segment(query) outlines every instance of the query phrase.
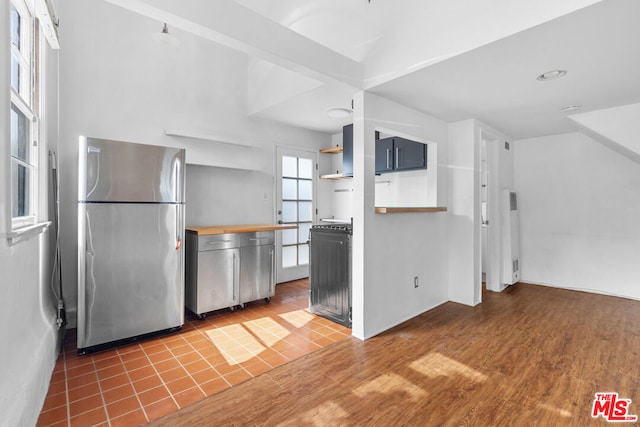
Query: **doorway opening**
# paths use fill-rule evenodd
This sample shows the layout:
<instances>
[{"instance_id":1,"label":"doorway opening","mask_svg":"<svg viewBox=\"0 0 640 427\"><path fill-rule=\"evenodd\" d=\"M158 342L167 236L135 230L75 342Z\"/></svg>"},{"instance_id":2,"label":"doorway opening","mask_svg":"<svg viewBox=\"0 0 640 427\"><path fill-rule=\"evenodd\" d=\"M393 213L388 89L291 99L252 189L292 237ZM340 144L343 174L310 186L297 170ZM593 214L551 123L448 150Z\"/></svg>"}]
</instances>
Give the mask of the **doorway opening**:
<instances>
[{"instance_id":1,"label":"doorway opening","mask_svg":"<svg viewBox=\"0 0 640 427\"><path fill-rule=\"evenodd\" d=\"M500 217L499 150L500 140L484 134L481 141L480 183L481 181L480 200L481 220L480 226L481 246L481 270L482 274L481 283L489 290L500 291L500 222Z\"/></svg>"}]
</instances>

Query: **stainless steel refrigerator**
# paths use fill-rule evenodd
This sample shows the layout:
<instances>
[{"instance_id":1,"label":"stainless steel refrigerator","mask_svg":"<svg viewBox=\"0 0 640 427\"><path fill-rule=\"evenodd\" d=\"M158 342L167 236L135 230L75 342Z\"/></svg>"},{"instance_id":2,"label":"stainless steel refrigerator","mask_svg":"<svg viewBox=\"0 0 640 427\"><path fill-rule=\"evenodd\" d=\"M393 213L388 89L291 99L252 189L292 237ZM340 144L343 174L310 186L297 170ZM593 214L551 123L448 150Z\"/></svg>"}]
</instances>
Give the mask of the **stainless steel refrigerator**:
<instances>
[{"instance_id":1,"label":"stainless steel refrigerator","mask_svg":"<svg viewBox=\"0 0 640 427\"><path fill-rule=\"evenodd\" d=\"M78 352L82 354L155 333L180 329L184 321L184 251L183 247L185 151L180 149L84 137L80 137L79 150L78 243L78 297L77 342Z\"/></svg>"}]
</instances>

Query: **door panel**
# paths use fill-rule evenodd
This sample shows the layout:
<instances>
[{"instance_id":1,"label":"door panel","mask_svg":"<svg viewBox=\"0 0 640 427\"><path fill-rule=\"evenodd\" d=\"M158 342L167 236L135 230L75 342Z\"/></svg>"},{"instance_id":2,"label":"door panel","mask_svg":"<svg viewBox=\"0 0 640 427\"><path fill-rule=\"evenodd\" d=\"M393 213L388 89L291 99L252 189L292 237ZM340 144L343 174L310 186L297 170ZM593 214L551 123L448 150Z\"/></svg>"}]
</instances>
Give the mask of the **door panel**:
<instances>
[{"instance_id":1,"label":"door panel","mask_svg":"<svg viewBox=\"0 0 640 427\"><path fill-rule=\"evenodd\" d=\"M394 158L393 157L393 138L386 138L375 141L375 172L378 174L385 172L393 171Z\"/></svg>"},{"instance_id":2,"label":"door panel","mask_svg":"<svg viewBox=\"0 0 640 427\"><path fill-rule=\"evenodd\" d=\"M85 225L80 236L80 262L78 298L78 347L82 348L183 325L184 312L184 258L182 245L177 245L176 226L184 206L180 205L150 204L80 204L81 224Z\"/></svg>"},{"instance_id":3,"label":"door panel","mask_svg":"<svg viewBox=\"0 0 640 427\"><path fill-rule=\"evenodd\" d=\"M310 311L329 318L350 327L349 317L350 301L350 260L349 237L343 234L336 233L315 231L311 242L312 258L310 281Z\"/></svg>"},{"instance_id":4,"label":"door panel","mask_svg":"<svg viewBox=\"0 0 640 427\"><path fill-rule=\"evenodd\" d=\"M428 145L402 138L394 138L396 160L395 160L396 170L404 170L421 169L426 167L427 146Z\"/></svg>"},{"instance_id":5,"label":"door panel","mask_svg":"<svg viewBox=\"0 0 640 427\"><path fill-rule=\"evenodd\" d=\"M244 303L270 297L273 296L273 286L272 279L274 248L274 245L259 245L261 246L244 247L241 249L240 284L240 302Z\"/></svg>"},{"instance_id":6,"label":"door panel","mask_svg":"<svg viewBox=\"0 0 640 427\"><path fill-rule=\"evenodd\" d=\"M183 202L184 194L183 169L186 150L174 148L81 137L80 146L79 177L86 177L80 181L79 196L80 200L117 202Z\"/></svg>"},{"instance_id":7,"label":"door panel","mask_svg":"<svg viewBox=\"0 0 640 427\"><path fill-rule=\"evenodd\" d=\"M220 309L234 306L239 303L238 296L238 280L239 276L238 269L240 255L238 248L234 249L227 249L198 252L198 267L197 306L195 312L199 314Z\"/></svg>"},{"instance_id":8,"label":"door panel","mask_svg":"<svg viewBox=\"0 0 640 427\"><path fill-rule=\"evenodd\" d=\"M276 217L278 222L284 224L296 225L299 229L285 230L276 234L276 282L279 283L308 277L308 231L311 225L316 222L316 173L317 153L313 151L277 147Z\"/></svg>"}]
</instances>

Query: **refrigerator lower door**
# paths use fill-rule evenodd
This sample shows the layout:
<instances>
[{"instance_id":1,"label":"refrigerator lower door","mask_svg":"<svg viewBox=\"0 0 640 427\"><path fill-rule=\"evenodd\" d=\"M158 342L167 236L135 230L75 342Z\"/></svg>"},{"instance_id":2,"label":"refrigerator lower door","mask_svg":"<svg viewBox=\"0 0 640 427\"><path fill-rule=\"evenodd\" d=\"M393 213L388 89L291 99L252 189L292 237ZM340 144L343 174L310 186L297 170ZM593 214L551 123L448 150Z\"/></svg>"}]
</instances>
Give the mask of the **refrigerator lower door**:
<instances>
[{"instance_id":1,"label":"refrigerator lower door","mask_svg":"<svg viewBox=\"0 0 640 427\"><path fill-rule=\"evenodd\" d=\"M184 323L184 250L181 243L183 226L183 205L169 204L115 204L107 203L89 204L79 203L79 224L78 333L77 342L79 352L86 348L163 330L179 327Z\"/></svg>"}]
</instances>

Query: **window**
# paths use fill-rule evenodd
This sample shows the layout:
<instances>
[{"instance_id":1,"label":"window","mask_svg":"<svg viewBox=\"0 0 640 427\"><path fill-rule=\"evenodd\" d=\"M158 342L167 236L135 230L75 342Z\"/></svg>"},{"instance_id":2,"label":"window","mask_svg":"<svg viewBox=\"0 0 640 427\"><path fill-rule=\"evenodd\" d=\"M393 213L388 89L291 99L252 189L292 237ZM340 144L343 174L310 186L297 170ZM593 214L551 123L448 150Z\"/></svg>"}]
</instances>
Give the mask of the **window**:
<instances>
[{"instance_id":1,"label":"window","mask_svg":"<svg viewBox=\"0 0 640 427\"><path fill-rule=\"evenodd\" d=\"M309 247L307 243L309 232L313 219L313 163L312 159L300 157L282 156L282 223L287 224L293 224L298 225L298 229L282 230L282 267L290 267L309 264Z\"/></svg>"},{"instance_id":2,"label":"window","mask_svg":"<svg viewBox=\"0 0 640 427\"><path fill-rule=\"evenodd\" d=\"M39 77L39 36L38 23L24 0L11 0L10 13L10 64L11 98L10 115L11 173L11 207L12 229L16 229L36 223L37 211L38 167L38 153Z\"/></svg>"}]
</instances>

